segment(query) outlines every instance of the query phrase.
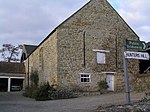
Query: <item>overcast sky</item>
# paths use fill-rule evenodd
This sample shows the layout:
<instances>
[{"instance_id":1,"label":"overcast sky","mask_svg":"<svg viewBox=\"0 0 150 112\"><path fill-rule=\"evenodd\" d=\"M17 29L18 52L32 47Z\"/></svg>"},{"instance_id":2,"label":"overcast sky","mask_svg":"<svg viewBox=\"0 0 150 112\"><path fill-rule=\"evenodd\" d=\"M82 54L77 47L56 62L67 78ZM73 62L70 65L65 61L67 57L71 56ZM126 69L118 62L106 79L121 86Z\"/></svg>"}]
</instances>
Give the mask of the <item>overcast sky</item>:
<instances>
[{"instance_id":1,"label":"overcast sky","mask_svg":"<svg viewBox=\"0 0 150 112\"><path fill-rule=\"evenodd\" d=\"M0 47L5 43L10 43L15 45L20 44L39 44L51 31L63 21L71 15L89 1L90 0L0 0ZM150 0L108 0L111 4L119 13L131 27L140 37L141 39L147 42L150 41Z\"/></svg>"}]
</instances>

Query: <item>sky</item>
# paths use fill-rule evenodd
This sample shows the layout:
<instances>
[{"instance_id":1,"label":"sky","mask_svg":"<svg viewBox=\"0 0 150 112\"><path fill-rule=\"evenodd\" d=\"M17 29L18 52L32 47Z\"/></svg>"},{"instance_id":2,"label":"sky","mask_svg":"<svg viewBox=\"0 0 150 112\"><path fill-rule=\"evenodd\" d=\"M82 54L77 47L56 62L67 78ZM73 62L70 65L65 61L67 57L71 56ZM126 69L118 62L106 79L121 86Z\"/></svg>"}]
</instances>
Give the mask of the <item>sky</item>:
<instances>
[{"instance_id":1,"label":"sky","mask_svg":"<svg viewBox=\"0 0 150 112\"><path fill-rule=\"evenodd\" d=\"M90 0L0 0L0 49L2 46L2 44L9 43L14 45L23 44L30 44L37 45L56 27L75 12L76 11L81 8L84 4L88 2ZM142 41L146 41L146 42L150 41L150 20L149 22L150 16L150 0L108 0L109 2L117 11L124 19L129 25L139 36Z\"/></svg>"}]
</instances>

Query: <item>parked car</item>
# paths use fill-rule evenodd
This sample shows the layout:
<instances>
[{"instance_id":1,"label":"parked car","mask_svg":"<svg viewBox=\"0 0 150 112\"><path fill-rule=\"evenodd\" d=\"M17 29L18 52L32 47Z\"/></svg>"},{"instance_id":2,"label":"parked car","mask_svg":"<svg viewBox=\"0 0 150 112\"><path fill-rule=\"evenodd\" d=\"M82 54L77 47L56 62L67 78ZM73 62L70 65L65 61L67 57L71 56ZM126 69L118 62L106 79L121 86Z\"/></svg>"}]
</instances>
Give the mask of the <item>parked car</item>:
<instances>
[{"instance_id":1,"label":"parked car","mask_svg":"<svg viewBox=\"0 0 150 112\"><path fill-rule=\"evenodd\" d=\"M12 92L13 91L20 91L21 90L21 86L13 85L11 87Z\"/></svg>"}]
</instances>

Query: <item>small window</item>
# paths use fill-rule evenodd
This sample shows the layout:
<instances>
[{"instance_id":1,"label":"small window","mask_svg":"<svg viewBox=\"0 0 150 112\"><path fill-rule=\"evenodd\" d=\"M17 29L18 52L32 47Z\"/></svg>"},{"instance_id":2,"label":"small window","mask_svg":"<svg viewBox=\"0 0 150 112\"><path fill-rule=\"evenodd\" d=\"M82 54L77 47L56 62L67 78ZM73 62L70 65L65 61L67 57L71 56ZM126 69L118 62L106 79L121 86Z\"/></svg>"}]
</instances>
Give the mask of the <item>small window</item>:
<instances>
[{"instance_id":1,"label":"small window","mask_svg":"<svg viewBox=\"0 0 150 112\"><path fill-rule=\"evenodd\" d=\"M90 80L90 74L81 74L80 77L81 82L86 83L86 82L90 82L91 78Z\"/></svg>"},{"instance_id":2,"label":"small window","mask_svg":"<svg viewBox=\"0 0 150 112\"><path fill-rule=\"evenodd\" d=\"M106 64L106 53L97 52L97 63L100 64Z\"/></svg>"}]
</instances>

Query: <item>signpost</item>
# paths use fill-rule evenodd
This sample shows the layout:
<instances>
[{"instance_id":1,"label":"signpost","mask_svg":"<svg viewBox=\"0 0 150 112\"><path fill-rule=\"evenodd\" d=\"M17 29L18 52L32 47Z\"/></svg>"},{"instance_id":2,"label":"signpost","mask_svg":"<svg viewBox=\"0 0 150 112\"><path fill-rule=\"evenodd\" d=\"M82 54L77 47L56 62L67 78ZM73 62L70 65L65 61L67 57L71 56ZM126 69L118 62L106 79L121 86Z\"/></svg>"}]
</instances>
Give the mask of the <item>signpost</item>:
<instances>
[{"instance_id":1,"label":"signpost","mask_svg":"<svg viewBox=\"0 0 150 112\"><path fill-rule=\"evenodd\" d=\"M128 49L137 50L141 51L139 50L145 50L146 48L147 47L145 42L144 41L132 40L126 40L126 48Z\"/></svg>"},{"instance_id":2,"label":"signpost","mask_svg":"<svg viewBox=\"0 0 150 112\"><path fill-rule=\"evenodd\" d=\"M125 59L125 55L123 55L124 69L125 76L125 80L126 94L126 99L128 104L130 104L131 100L130 102L130 95L129 82L128 69L128 62L126 57ZM123 52L127 51L126 50L126 46L123 47Z\"/></svg>"},{"instance_id":3,"label":"signpost","mask_svg":"<svg viewBox=\"0 0 150 112\"><path fill-rule=\"evenodd\" d=\"M147 47L145 42L144 41L132 40L126 40L126 42L124 46L123 47L124 56L123 54L124 67L125 79L126 92L126 96L127 102L128 104L132 103L130 101L130 92L129 83L128 68L128 60L126 59L136 59L149 60L149 58L150 58L148 53L142 52L138 52L126 51L127 49L130 50L134 50L141 51L146 49L146 47Z\"/></svg>"},{"instance_id":4,"label":"signpost","mask_svg":"<svg viewBox=\"0 0 150 112\"><path fill-rule=\"evenodd\" d=\"M149 60L149 58L150 58L148 53L144 52L136 52L126 51L124 52L125 58L132 59L136 59Z\"/></svg>"}]
</instances>

